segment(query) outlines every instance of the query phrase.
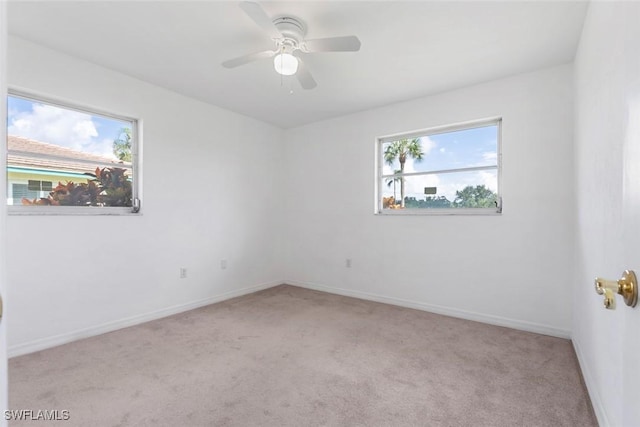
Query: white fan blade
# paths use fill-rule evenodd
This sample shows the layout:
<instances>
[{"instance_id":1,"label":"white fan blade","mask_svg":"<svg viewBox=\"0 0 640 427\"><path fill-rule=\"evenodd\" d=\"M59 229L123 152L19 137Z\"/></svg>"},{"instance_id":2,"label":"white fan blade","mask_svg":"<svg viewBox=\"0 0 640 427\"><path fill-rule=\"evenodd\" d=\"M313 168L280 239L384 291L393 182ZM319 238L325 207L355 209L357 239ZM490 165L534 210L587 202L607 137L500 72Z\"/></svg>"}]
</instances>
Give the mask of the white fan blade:
<instances>
[{"instance_id":1,"label":"white fan blade","mask_svg":"<svg viewBox=\"0 0 640 427\"><path fill-rule=\"evenodd\" d=\"M306 46L306 52L310 53L315 52L352 52L359 51L361 44L359 40L356 36L345 36L341 37L337 37L309 40L305 40L304 43Z\"/></svg>"},{"instance_id":2,"label":"white fan blade","mask_svg":"<svg viewBox=\"0 0 640 427\"><path fill-rule=\"evenodd\" d=\"M268 35L273 39L277 39L282 38L282 35L275 25L273 24L272 20L258 3L247 1L240 2L240 6L245 13L260 27L267 32Z\"/></svg>"},{"instance_id":3,"label":"white fan blade","mask_svg":"<svg viewBox=\"0 0 640 427\"><path fill-rule=\"evenodd\" d=\"M298 68L296 74L297 78L301 85L303 89L307 90L315 88L318 85L298 55Z\"/></svg>"},{"instance_id":4,"label":"white fan blade","mask_svg":"<svg viewBox=\"0 0 640 427\"><path fill-rule=\"evenodd\" d=\"M264 51L246 55L223 62L222 66L226 68L234 68L256 60L269 58L274 56L277 52L269 50L268 51Z\"/></svg>"}]
</instances>

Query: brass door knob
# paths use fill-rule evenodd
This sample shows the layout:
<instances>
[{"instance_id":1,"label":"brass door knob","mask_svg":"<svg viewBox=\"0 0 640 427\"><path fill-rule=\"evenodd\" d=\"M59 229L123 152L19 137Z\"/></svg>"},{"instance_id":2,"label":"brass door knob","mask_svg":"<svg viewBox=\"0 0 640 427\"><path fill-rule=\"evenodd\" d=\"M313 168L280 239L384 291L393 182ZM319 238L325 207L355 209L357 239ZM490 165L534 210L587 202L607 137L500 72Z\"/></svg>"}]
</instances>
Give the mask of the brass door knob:
<instances>
[{"instance_id":1,"label":"brass door knob","mask_svg":"<svg viewBox=\"0 0 640 427\"><path fill-rule=\"evenodd\" d=\"M596 292L600 295L604 295L604 306L608 309L615 309L615 294L622 295L625 304L631 307L636 307L638 296L638 286L636 276L634 272L630 270L626 270L618 281L599 278L595 278L595 286Z\"/></svg>"}]
</instances>

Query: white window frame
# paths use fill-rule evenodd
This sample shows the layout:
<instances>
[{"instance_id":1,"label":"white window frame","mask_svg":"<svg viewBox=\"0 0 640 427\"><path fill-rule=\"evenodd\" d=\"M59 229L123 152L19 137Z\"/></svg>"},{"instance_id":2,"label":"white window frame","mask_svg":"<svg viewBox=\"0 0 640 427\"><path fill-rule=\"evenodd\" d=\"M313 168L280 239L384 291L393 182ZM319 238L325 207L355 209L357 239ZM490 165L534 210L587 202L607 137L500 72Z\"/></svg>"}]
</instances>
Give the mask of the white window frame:
<instances>
[{"instance_id":1,"label":"white window frame","mask_svg":"<svg viewBox=\"0 0 640 427\"><path fill-rule=\"evenodd\" d=\"M502 197L502 117L497 117L488 118L440 126L414 131L383 136L376 138L376 160L375 215L383 215L401 216L408 215L501 215L503 206ZM385 175L383 172L384 162L383 144L403 139L410 139L483 127L497 125L497 161L496 166L459 168L400 174ZM477 170L493 170L497 170L497 194L498 206L490 208L425 208L403 209L383 209L383 203L382 199L384 179L401 176L421 176L425 175L461 172L469 172Z\"/></svg>"},{"instance_id":2,"label":"white window frame","mask_svg":"<svg viewBox=\"0 0 640 427\"><path fill-rule=\"evenodd\" d=\"M34 206L8 205L8 184L4 190L5 196L3 203L7 204L7 211L9 215L88 215L92 216L111 215L141 215L141 178L140 137L141 120L136 118L113 113L101 109L83 105L73 102L56 99L20 89L10 87L7 92L7 96L17 97L36 102L45 103L57 107L82 113L131 123L131 151L132 157L131 166L132 188L132 201L133 207L116 207L110 206L106 207L92 206ZM54 159L61 159L61 157L38 154L33 154L33 158ZM5 126L8 126L7 117L5 117ZM3 173L8 174L8 165ZM3 141L8 152L7 141ZM73 160L79 163L86 162L81 160ZM57 183L53 183L54 189Z\"/></svg>"}]
</instances>

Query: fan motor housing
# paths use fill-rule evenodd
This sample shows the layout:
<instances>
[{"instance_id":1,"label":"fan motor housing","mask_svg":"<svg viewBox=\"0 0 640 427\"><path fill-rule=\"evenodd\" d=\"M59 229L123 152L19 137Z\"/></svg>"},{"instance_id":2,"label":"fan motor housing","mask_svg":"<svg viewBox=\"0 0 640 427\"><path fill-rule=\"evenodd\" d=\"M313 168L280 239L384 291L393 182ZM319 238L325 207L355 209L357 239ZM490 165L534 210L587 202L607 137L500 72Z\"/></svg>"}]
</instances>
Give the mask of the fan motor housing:
<instances>
[{"instance_id":1,"label":"fan motor housing","mask_svg":"<svg viewBox=\"0 0 640 427\"><path fill-rule=\"evenodd\" d=\"M289 39L295 42L296 45L300 44L304 39L306 32L306 27L302 21L296 18L288 16L276 17L278 18L273 19L273 23L276 27L282 34L285 39Z\"/></svg>"}]
</instances>

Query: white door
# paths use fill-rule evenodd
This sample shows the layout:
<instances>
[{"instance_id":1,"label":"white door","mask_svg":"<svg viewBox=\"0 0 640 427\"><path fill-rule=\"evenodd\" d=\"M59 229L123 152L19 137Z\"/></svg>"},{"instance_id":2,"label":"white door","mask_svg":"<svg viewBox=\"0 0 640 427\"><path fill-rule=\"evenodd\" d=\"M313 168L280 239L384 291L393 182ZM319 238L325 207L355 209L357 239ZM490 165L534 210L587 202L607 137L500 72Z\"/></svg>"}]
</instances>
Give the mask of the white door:
<instances>
[{"instance_id":1,"label":"white door","mask_svg":"<svg viewBox=\"0 0 640 427\"><path fill-rule=\"evenodd\" d=\"M640 41L640 25L629 23L629 28L633 28L626 36L626 52L635 52L635 56L626 72L626 101L627 123L623 145L623 246L624 250L623 259L625 268L635 270L637 276L640 277L640 58L637 54L638 39ZM622 339L622 382L623 386L621 395L622 401L622 419L625 426L640 426L640 356L640 302L633 310L623 305L619 308L624 312ZM640 7L635 9L640 16Z\"/></svg>"},{"instance_id":2,"label":"white door","mask_svg":"<svg viewBox=\"0 0 640 427\"><path fill-rule=\"evenodd\" d=\"M0 116L2 120L0 127L0 154L0 194L4 194L4 188L6 188L6 153L6 126L4 125L6 118L6 96L7 92L6 81L6 65L7 51L6 47L7 37L6 12L6 2L0 0ZM0 427L6 426L7 422L5 419L4 412L8 407L8 386L7 363L6 328L6 321L0 317L0 409L2 412L0 415ZM6 252L5 224L6 216L6 202L3 196L0 200L0 296L4 297L6 294L6 276L5 272Z\"/></svg>"}]
</instances>

